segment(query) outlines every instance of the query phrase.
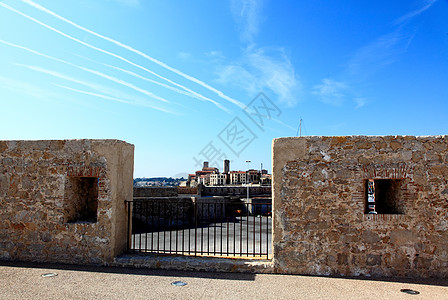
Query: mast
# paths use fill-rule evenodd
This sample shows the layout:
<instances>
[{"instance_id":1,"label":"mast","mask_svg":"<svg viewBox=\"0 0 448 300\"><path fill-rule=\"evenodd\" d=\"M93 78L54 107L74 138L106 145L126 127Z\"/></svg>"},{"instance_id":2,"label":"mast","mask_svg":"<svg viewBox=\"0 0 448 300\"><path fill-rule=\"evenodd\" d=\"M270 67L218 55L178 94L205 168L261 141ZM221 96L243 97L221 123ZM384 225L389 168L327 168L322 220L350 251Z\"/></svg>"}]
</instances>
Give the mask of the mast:
<instances>
[{"instance_id":1,"label":"mast","mask_svg":"<svg viewBox=\"0 0 448 300\"><path fill-rule=\"evenodd\" d=\"M299 127L296 135L297 136L301 137L302 122L302 119L300 119Z\"/></svg>"}]
</instances>

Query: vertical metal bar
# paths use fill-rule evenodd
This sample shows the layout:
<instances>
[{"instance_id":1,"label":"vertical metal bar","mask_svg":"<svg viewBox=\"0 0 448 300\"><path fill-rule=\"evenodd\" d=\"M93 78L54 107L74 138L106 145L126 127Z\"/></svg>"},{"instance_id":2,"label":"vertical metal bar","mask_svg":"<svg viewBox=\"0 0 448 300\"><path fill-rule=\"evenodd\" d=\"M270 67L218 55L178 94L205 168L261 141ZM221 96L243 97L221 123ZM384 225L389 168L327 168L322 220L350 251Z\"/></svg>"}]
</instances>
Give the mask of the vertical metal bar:
<instances>
[{"instance_id":1,"label":"vertical metal bar","mask_svg":"<svg viewBox=\"0 0 448 300\"><path fill-rule=\"evenodd\" d=\"M270 224L269 219L269 215L267 218L266 235L266 255L267 257L265 258L269 259L269 222ZM267 209L269 209L269 205L266 205ZM272 211L272 206L271 209Z\"/></svg>"},{"instance_id":2,"label":"vertical metal bar","mask_svg":"<svg viewBox=\"0 0 448 300\"><path fill-rule=\"evenodd\" d=\"M168 222L168 225L167 229L169 236L169 253L172 253L172 230L171 232L172 224L172 217L174 213L173 207L173 203L172 201L168 201L168 205L169 209L167 218Z\"/></svg>"},{"instance_id":3,"label":"vertical metal bar","mask_svg":"<svg viewBox=\"0 0 448 300\"><path fill-rule=\"evenodd\" d=\"M234 244L233 246L234 252L234 257L236 254L236 218L235 213L236 215L235 209L233 212L233 216L234 232L234 236L233 240Z\"/></svg>"},{"instance_id":4,"label":"vertical metal bar","mask_svg":"<svg viewBox=\"0 0 448 300\"><path fill-rule=\"evenodd\" d=\"M145 201L145 246L144 251L146 252L148 249L148 229L147 231L148 225L148 201Z\"/></svg>"},{"instance_id":5,"label":"vertical metal bar","mask_svg":"<svg viewBox=\"0 0 448 300\"><path fill-rule=\"evenodd\" d=\"M253 231L253 245L252 256L256 257L256 240L255 242L256 236L256 214L262 215L260 210L260 212L256 210L257 206L254 206L256 205L252 203L252 207L253 221L253 227L252 225ZM261 216L260 215L260 220L261 218Z\"/></svg>"},{"instance_id":6,"label":"vertical metal bar","mask_svg":"<svg viewBox=\"0 0 448 300\"><path fill-rule=\"evenodd\" d=\"M132 233L130 232L131 230L131 206L132 202L127 201L126 204L128 212L128 220L127 237L127 249L128 253L131 249L131 241Z\"/></svg>"},{"instance_id":7,"label":"vertical metal bar","mask_svg":"<svg viewBox=\"0 0 448 300\"><path fill-rule=\"evenodd\" d=\"M163 210L162 212L163 216L162 221L163 219L163 252L166 253L166 202L163 202Z\"/></svg>"},{"instance_id":8,"label":"vertical metal bar","mask_svg":"<svg viewBox=\"0 0 448 300\"><path fill-rule=\"evenodd\" d=\"M190 254L191 248L191 226L193 225L194 221L194 219L191 221L193 221L192 224L189 224L188 231L188 254ZM194 204L192 201L191 203L193 210L193 219L194 217L195 219L194 212Z\"/></svg>"},{"instance_id":9,"label":"vertical metal bar","mask_svg":"<svg viewBox=\"0 0 448 300\"><path fill-rule=\"evenodd\" d=\"M150 218L151 220L150 227L149 227L151 231L151 247L150 251L151 253L154 249L154 232L155 234L154 225L154 201L151 201L151 207L150 212L151 216Z\"/></svg>"},{"instance_id":10,"label":"vertical metal bar","mask_svg":"<svg viewBox=\"0 0 448 300\"><path fill-rule=\"evenodd\" d=\"M210 203L208 202L207 201L206 205L204 205L207 209L206 213L207 219L207 220L203 226L208 225L209 212L210 208ZM208 229L211 227L207 226L207 239L206 237L207 243L207 255L209 250L210 250L209 237L210 230Z\"/></svg>"},{"instance_id":11,"label":"vertical metal bar","mask_svg":"<svg viewBox=\"0 0 448 300\"><path fill-rule=\"evenodd\" d=\"M137 236L135 232L135 227L136 229L135 222L133 222L133 226L134 225L132 229L133 232L132 237L132 241L133 245L132 247L135 252L137 250L136 243L137 243L136 240ZM134 202L133 205L133 217L136 216L136 212L137 202Z\"/></svg>"},{"instance_id":12,"label":"vertical metal bar","mask_svg":"<svg viewBox=\"0 0 448 300\"><path fill-rule=\"evenodd\" d=\"M157 252L159 252L160 248L160 218L161 220L160 210L161 204L158 200L157 202L157 227L156 225L157 231Z\"/></svg>"},{"instance_id":13,"label":"vertical metal bar","mask_svg":"<svg viewBox=\"0 0 448 300\"><path fill-rule=\"evenodd\" d=\"M182 216L182 245L181 250L182 248L182 254L184 254L185 233L185 225L186 221L185 219L186 213L185 215L186 210L185 209L185 202L182 202L182 212L181 210Z\"/></svg>"},{"instance_id":14,"label":"vertical metal bar","mask_svg":"<svg viewBox=\"0 0 448 300\"><path fill-rule=\"evenodd\" d=\"M175 252L177 255L178 251L178 224L175 224L176 240L175 238L176 242ZM179 212L179 203L180 205L179 200L176 204L176 223L178 219L179 220L180 217Z\"/></svg>"},{"instance_id":15,"label":"vertical metal bar","mask_svg":"<svg viewBox=\"0 0 448 300\"><path fill-rule=\"evenodd\" d=\"M207 252L209 256L210 252L210 240L211 242L210 235L210 224L211 220L210 215L210 209L211 203L208 203L207 208L207 248L208 246Z\"/></svg>"},{"instance_id":16,"label":"vertical metal bar","mask_svg":"<svg viewBox=\"0 0 448 300\"><path fill-rule=\"evenodd\" d=\"M247 212L246 213L246 244L246 255L249 256L249 211L248 207L252 204L248 204L248 206L246 208Z\"/></svg>"},{"instance_id":17,"label":"vertical metal bar","mask_svg":"<svg viewBox=\"0 0 448 300\"><path fill-rule=\"evenodd\" d=\"M227 232L226 237L227 241L226 246L227 244L227 257L229 254L229 240L230 230L229 226L230 228L229 215L229 206L227 202L226 209L226 213L227 225L226 223L227 228Z\"/></svg>"},{"instance_id":18,"label":"vertical metal bar","mask_svg":"<svg viewBox=\"0 0 448 300\"><path fill-rule=\"evenodd\" d=\"M204 217L204 205L205 207L204 203L201 203L201 218L202 220L200 220L201 230L201 255L203 252L203 225L201 221L202 221Z\"/></svg>"},{"instance_id":19,"label":"vertical metal bar","mask_svg":"<svg viewBox=\"0 0 448 300\"><path fill-rule=\"evenodd\" d=\"M214 226L213 245L213 254L216 255L216 224L217 226L216 222L217 206L215 202L213 206L214 214L213 218L214 224L213 222Z\"/></svg>"},{"instance_id":20,"label":"vertical metal bar","mask_svg":"<svg viewBox=\"0 0 448 300\"><path fill-rule=\"evenodd\" d=\"M139 250L141 253L142 249L142 233L139 233ZM141 223L142 214L142 210L143 210L142 206L142 202L140 200L139 205L140 203L139 207L139 211L140 221Z\"/></svg>"},{"instance_id":21,"label":"vertical metal bar","mask_svg":"<svg viewBox=\"0 0 448 300\"><path fill-rule=\"evenodd\" d=\"M243 236L243 227L242 229L243 225L242 215L242 211L241 209L240 216L239 224L240 232L240 248L239 255L241 256L243 253L242 247L243 245L242 234Z\"/></svg>"},{"instance_id":22,"label":"vertical metal bar","mask_svg":"<svg viewBox=\"0 0 448 300\"><path fill-rule=\"evenodd\" d=\"M260 239L259 246L259 252L261 258L262 254L262 224L263 218L262 214L263 210L263 204L261 204L260 207L261 217L259 222L260 227L259 230L260 228L260 232L259 241Z\"/></svg>"},{"instance_id":23,"label":"vertical metal bar","mask_svg":"<svg viewBox=\"0 0 448 300\"><path fill-rule=\"evenodd\" d=\"M198 223L197 208L198 202L195 202L194 205L194 214L195 230L195 238L194 253L195 257L197 254L197 227Z\"/></svg>"},{"instance_id":24,"label":"vertical metal bar","mask_svg":"<svg viewBox=\"0 0 448 300\"><path fill-rule=\"evenodd\" d=\"M132 236L133 240L133 250L136 250L136 234L134 232L135 226L133 226L133 232ZM133 206L132 204L133 210L133 217L136 213L137 202L133 202ZM133 225L135 225L134 223L133 221Z\"/></svg>"},{"instance_id":25,"label":"vertical metal bar","mask_svg":"<svg viewBox=\"0 0 448 300\"><path fill-rule=\"evenodd\" d=\"M223 223L223 207L224 203L221 203L220 208L221 209L220 214L220 246L220 255L223 255Z\"/></svg>"}]
</instances>

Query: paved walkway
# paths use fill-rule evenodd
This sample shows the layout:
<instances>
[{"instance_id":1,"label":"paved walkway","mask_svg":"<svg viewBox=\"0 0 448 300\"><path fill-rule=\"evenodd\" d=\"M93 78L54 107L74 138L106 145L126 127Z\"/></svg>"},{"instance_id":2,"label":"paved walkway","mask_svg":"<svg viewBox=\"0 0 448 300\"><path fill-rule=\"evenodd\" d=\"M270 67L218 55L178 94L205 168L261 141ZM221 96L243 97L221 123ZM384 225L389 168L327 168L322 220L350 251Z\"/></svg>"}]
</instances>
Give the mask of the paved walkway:
<instances>
[{"instance_id":1,"label":"paved walkway","mask_svg":"<svg viewBox=\"0 0 448 300\"><path fill-rule=\"evenodd\" d=\"M120 268L114 267L85 267L64 265L23 264L0 262L0 299L314 299L434 299L448 299L448 280L422 280L418 281L400 280L384 280L350 279L304 276L257 274L187 272ZM421 293L417 295L404 294L400 289L412 289ZM170 283L176 281L187 282L186 286L175 286ZM58 273L53 277L41 277L47 273Z\"/></svg>"}]
</instances>

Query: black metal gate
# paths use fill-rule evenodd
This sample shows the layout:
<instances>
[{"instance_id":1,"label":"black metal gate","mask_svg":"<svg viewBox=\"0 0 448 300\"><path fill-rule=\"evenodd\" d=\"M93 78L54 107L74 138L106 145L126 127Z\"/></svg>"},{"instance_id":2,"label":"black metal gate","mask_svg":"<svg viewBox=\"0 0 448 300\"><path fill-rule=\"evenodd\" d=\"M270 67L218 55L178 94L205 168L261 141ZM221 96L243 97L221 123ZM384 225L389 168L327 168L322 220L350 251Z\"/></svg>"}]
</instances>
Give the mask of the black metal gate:
<instances>
[{"instance_id":1,"label":"black metal gate","mask_svg":"<svg viewBox=\"0 0 448 300\"><path fill-rule=\"evenodd\" d=\"M196 255L234 257L269 258L271 253L272 221L271 214L272 204L266 201L270 199L244 201L238 200L234 201L212 200L205 201L187 198L137 198L126 202L128 211L128 251L133 252Z\"/></svg>"}]
</instances>

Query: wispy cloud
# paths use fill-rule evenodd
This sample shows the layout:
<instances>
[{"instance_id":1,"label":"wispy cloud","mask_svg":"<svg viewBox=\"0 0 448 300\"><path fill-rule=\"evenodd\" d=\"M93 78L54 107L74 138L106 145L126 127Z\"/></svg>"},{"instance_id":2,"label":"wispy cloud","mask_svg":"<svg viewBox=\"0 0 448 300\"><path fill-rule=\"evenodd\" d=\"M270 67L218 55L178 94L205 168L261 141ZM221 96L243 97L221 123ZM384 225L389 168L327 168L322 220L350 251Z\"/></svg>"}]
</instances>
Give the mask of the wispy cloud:
<instances>
[{"instance_id":1,"label":"wispy cloud","mask_svg":"<svg viewBox=\"0 0 448 300\"><path fill-rule=\"evenodd\" d=\"M238 27L240 32L240 36L243 42L253 43L255 36L258 34L261 21L261 13L263 5L263 0L231 0L231 8L233 15Z\"/></svg>"},{"instance_id":2,"label":"wispy cloud","mask_svg":"<svg viewBox=\"0 0 448 300\"><path fill-rule=\"evenodd\" d=\"M51 15L83 31L114 44L118 46L142 57L172 72L213 92L223 99L241 108L244 108L244 104L239 101L228 96L221 91L192 76L186 74L142 52L133 48L132 47L88 29L69 20L42 6L30 0L22 0L22 1L32 6L41 11ZM41 25L81 44L88 47L114 57L143 70L148 72L149 70L140 65L136 64L125 58L116 54L94 46L75 38L29 16L7 5L0 2L1 5ZM166 80L166 78L159 76L161 78Z\"/></svg>"},{"instance_id":3,"label":"wispy cloud","mask_svg":"<svg viewBox=\"0 0 448 300\"><path fill-rule=\"evenodd\" d=\"M351 87L347 82L337 81L333 79L326 78L319 84L313 86L311 93L317 96L319 100L324 103L336 106L339 106L347 102L352 103L355 105L354 109L359 109L367 104L367 98L358 96L356 92Z\"/></svg>"},{"instance_id":4,"label":"wispy cloud","mask_svg":"<svg viewBox=\"0 0 448 300\"><path fill-rule=\"evenodd\" d=\"M269 90L277 96L278 101L289 106L295 105L298 101L297 95L301 88L301 85L297 78L294 68L289 59L281 48L270 49L250 47L243 54L239 61L220 65L217 72L218 77L217 81L223 84L236 86L247 91L251 96L262 90Z\"/></svg>"},{"instance_id":5,"label":"wispy cloud","mask_svg":"<svg viewBox=\"0 0 448 300\"><path fill-rule=\"evenodd\" d=\"M400 30L396 30L392 32L381 36L369 44L357 50L350 60L348 61L346 69L347 75L351 76L358 79L364 79L396 61L398 57L406 51L413 37L413 34L405 33Z\"/></svg>"},{"instance_id":6,"label":"wispy cloud","mask_svg":"<svg viewBox=\"0 0 448 300\"><path fill-rule=\"evenodd\" d=\"M381 35L370 43L358 49L349 61L348 61L346 70L351 76L364 78L372 73L374 73L394 62L405 52L406 52L414 36L413 30L406 30L404 25L433 6L438 0L425 0L421 7L406 14L396 20L395 24L389 33Z\"/></svg>"},{"instance_id":7,"label":"wispy cloud","mask_svg":"<svg viewBox=\"0 0 448 300\"><path fill-rule=\"evenodd\" d=\"M131 7L136 8L140 7L140 0L109 0L109 1L118 3L122 5Z\"/></svg>"},{"instance_id":8,"label":"wispy cloud","mask_svg":"<svg viewBox=\"0 0 448 300\"><path fill-rule=\"evenodd\" d=\"M345 83L331 79L325 78L327 79L323 79L321 83L314 86L312 90L312 94L317 95L321 101L328 104L337 105L341 105L346 98L346 94L348 90L348 86Z\"/></svg>"},{"instance_id":9,"label":"wispy cloud","mask_svg":"<svg viewBox=\"0 0 448 300\"><path fill-rule=\"evenodd\" d=\"M223 59L224 57L223 53L221 52L223 51L216 50L212 50L212 51L205 53L208 57L216 58L219 59Z\"/></svg>"},{"instance_id":10,"label":"wispy cloud","mask_svg":"<svg viewBox=\"0 0 448 300\"><path fill-rule=\"evenodd\" d=\"M47 100L56 96L57 94L47 89L45 89L40 86L32 84L31 83L18 80L12 78L8 78L0 76L0 86L5 89L6 89L23 94L38 98L42 100Z\"/></svg>"},{"instance_id":11,"label":"wispy cloud","mask_svg":"<svg viewBox=\"0 0 448 300\"><path fill-rule=\"evenodd\" d=\"M355 103L356 104L355 109L358 109L366 105L367 103L367 99L364 97L356 97L354 98L353 99L353 100Z\"/></svg>"},{"instance_id":12,"label":"wispy cloud","mask_svg":"<svg viewBox=\"0 0 448 300\"><path fill-rule=\"evenodd\" d=\"M350 99L357 109L365 106L368 102L366 97L359 94L356 90L358 85L369 80L375 74L398 60L407 50L414 37L414 31L407 29L405 25L418 16L433 6L439 0L426 0L421 7L410 12L397 19L394 24L389 33L383 34L364 46L356 50L349 60L346 62L345 67L339 77L344 79L342 80L324 79L313 87L311 93L319 97L320 100L326 103L334 105L341 105L345 100Z\"/></svg>"},{"instance_id":13,"label":"wispy cloud","mask_svg":"<svg viewBox=\"0 0 448 300\"><path fill-rule=\"evenodd\" d=\"M424 12L433 6L438 0L425 0L423 6L404 15L396 20L395 24L398 25L404 24L405 23Z\"/></svg>"},{"instance_id":14,"label":"wispy cloud","mask_svg":"<svg viewBox=\"0 0 448 300\"><path fill-rule=\"evenodd\" d=\"M278 55L271 56L263 49L256 49L253 51L249 51L248 56L250 64L257 72L260 77L260 89L264 90L265 86L277 95L280 102L286 103L287 105L292 106L297 103L296 92L300 89L300 85L297 79L294 68L288 57L287 57L282 49L278 49L273 52Z\"/></svg>"},{"instance_id":15,"label":"wispy cloud","mask_svg":"<svg viewBox=\"0 0 448 300\"><path fill-rule=\"evenodd\" d=\"M222 84L234 86L244 90L251 96L261 91L269 91L277 97L276 100L288 106L294 106L298 101L298 95L301 89L301 84L298 79L296 72L288 56L282 47L269 47L257 46L256 42L256 38L259 33L263 18L263 12L264 0L231 0L231 10L238 29L240 38L244 45L243 50L239 59L231 61L226 60L220 51L215 51L207 55L213 59L218 57L220 61L214 61L217 65L217 81Z\"/></svg>"}]
</instances>

